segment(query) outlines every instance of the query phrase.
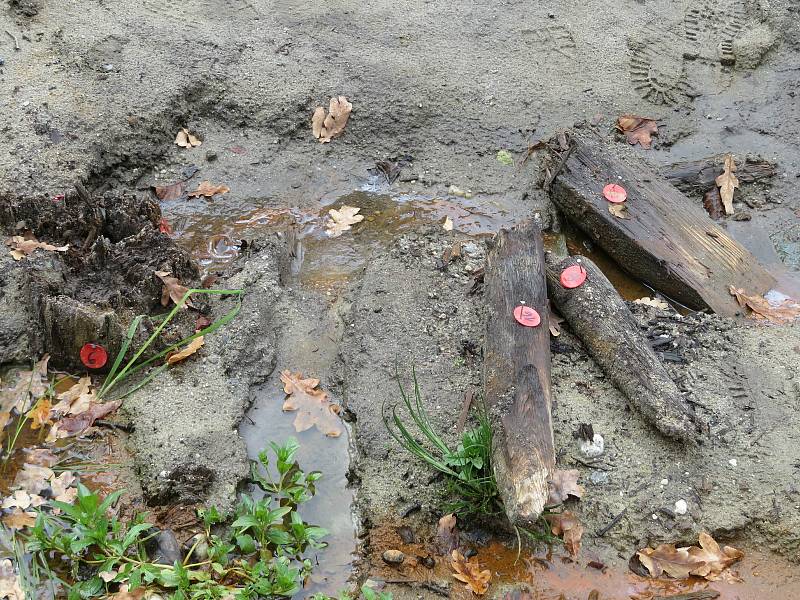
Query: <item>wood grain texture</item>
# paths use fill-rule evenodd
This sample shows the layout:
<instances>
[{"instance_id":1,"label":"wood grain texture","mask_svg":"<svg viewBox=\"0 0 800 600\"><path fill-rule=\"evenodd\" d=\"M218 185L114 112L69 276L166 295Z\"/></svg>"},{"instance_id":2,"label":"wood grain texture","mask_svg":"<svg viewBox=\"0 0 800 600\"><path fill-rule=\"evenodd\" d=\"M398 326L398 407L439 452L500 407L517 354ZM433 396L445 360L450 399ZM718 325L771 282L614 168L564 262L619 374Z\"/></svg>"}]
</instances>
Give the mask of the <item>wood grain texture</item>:
<instances>
[{"instance_id":1,"label":"wood grain texture","mask_svg":"<svg viewBox=\"0 0 800 600\"><path fill-rule=\"evenodd\" d=\"M582 341L596 362L642 417L666 436L682 440L693 440L697 434L692 408L685 400L646 339L641 333L637 322L611 283L594 263L586 257L574 256L563 259L547 254L547 282L550 299L569 324L571 329ZM579 263L587 272L586 281L578 288L568 289L561 286L560 275L565 268Z\"/></svg>"},{"instance_id":2,"label":"wood grain texture","mask_svg":"<svg viewBox=\"0 0 800 600\"><path fill-rule=\"evenodd\" d=\"M671 184L686 194L702 196L716 186L715 178L723 172L725 155L721 154L690 161L684 161L665 166L659 169L659 173ZM741 183L751 183L773 177L777 172L776 165L764 159L753 157L747 157L743 160L737 160L737 169L735 173Z\"/></svg>"},{"instance_id":3,"label":"wood grain texture","mask_svg":"<svg viewBox=\"0 0 800 600\"><path fill-rule=\"evenodd\" d=\"M622 159L614 155L596 134L582 132L567 134L571 150L562 168L555 176L550 187L551 196L562 212L634 277L689 307L698 310L707 308L730 317L741 310L728 290L730 285L745 289L750 294L764 294L775 284L775 279L750 253L711 220L700 204L689 199L634 155ZM621 219L608 212L609 203L601 193L607 183L618 183L627 190L626 205L630 219ZM552 164L559 164L560 153L553 151Z\"/></svg>"},{"instance_id":4,"label":"wood grain texture","mask_svg":"<svg viewBox=\"0 0 800 600\"><path fill-rule=\"evenodd\" d=\"M494 434L493 455L494 470L509 520L514 524L528 527L534 524L543 510L548 496L548 482L555 465L551 410L549 318L541 230L532 222L526 222L510 230L501 230L487 257L485 272L485 300L488 312L484 348L483 380L485 397ZM523 327L514 319L513 312L521 300L540 313L541 323L536 327Z\"/></svg>"}]
</instances>

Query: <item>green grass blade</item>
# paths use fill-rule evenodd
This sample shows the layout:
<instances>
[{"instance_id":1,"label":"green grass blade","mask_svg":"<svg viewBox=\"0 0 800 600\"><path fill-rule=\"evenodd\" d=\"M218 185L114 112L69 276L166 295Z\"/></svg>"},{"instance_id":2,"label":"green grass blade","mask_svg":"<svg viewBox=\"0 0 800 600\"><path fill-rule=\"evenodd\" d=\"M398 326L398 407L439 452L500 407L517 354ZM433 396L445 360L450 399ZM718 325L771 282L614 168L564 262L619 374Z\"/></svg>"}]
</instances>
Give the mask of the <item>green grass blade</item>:
<instances>
[{"instance_id":1,"label":"green grass blade","mask_svg":"<svg viewBox=\"0 0 800 600\"><path fill-rule=\"evenodd\" d=\"M122 344L121 348L116 357L112 367L97 394L100 398L106 390L105 388L109 381L113 381L119 367L126 354L136 332L143 318L143 315L138 315L133 320L129 326Z\"/></svg>"}]
</instances>

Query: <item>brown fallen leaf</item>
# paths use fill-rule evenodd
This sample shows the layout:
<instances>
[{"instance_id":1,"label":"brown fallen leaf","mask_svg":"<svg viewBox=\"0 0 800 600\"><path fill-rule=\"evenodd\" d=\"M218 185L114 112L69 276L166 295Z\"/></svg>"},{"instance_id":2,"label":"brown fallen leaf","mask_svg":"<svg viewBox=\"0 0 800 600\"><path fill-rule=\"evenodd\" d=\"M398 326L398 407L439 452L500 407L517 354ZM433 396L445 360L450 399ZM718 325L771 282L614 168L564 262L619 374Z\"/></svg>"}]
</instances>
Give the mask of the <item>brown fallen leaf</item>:
<instances>
[{"instance_id":1,"label":"brown fallen leaf","mask_svg":"<svg viewBox=\"0 0 800 600\"><path fill-rule=\"evenodd\" d=\"M735 287L731 285L729 288L730 293L734 296L741 307L750 309L750 316L756 319L765 319L775 323L792 323L800 314L800 303L792 299L787 299L777 306L773 306L768 300L761 296L755 295L747 295L744 289Z\"/></svg>"},{"instance_id":2,"label":"brown fallen leaf","mask_svg":"<svg viewBox=\"0 0 800 600\"><path fill-rule=\"evenodd\" d=\"M11 559L2 559L0 562L0 598L7 598L7 600L25 600L26 596L22 589L20 578L16 573Z\"/></svg>"},{"instance_id":3,"label":"brown fallen leaf","mask_svg":"<svg viewBox=\"0 0 800 600\"><path fill-rule=\"evenodd\" d=\"M648 571L652 577L659 577L664 573L678 579L685 579L692 575L701 577L712 581L718 579L723 570L741 559L744 555L741 551L729 546L720 548L716 541L707 533L700 533L699 538L700 547L694 546L677 548L672 544L662 544L654 549L646 548L637 552L638 558Z\"/></svg>"},{"instance_id":4,"label":"brown fallen leaf","mask_svg":"<svg viewBox=\"0 0 800 600\"><path fill-rule=\"evenodd\" d=\"M27 239L22 236L14 236L6 241L6 245L10 247L10 253L15 260L21 260L38 249L49 251L65 252L69 249L69 245L60 246L56 246L33 239Z\"/></svg>"},{"instance_id":5,"label":"brown fallen leaf","mask_svg":"<svg viewBox=\"0 0 800 600\"><path fill-rule=\"evenodd\" d=\"M733 214L734 210L732 205L735 188L739 187L739 181L734 174L736 167L733 156L729 154L725 156L723 173L716 178L715 182L718 187L724 208L726 214Z\"/></svg>"},{"instance_id":6,"label":"brown fallen leaf","mask_svg":"<svg viewBox=\"0 0 800 600\"><path fill-rule=\"evenodd\" d=\"M22 468L17 473L13 483L13 487L24 490L30 494L39 494L50 486L48 482L54 475L54 472L48 467L25 463Z\"/></svg>"},{"instance_id":7,"label":"brown fallen leaf","mask_svg":"<svg viewBox=\"0 0 800 600\"><path fill-rule=\"evenodd\" d=\"M719 187L715 186L703 195L703 205L711 218L718 221L725 213L725 209L722 202Z\"/></svg>"},{"instance_id":8,"label":"brown fallen leaf","mask_svg":"<svg viewBox=\"0 0 800 600\"><path fill-rule=\"evenodd\" d=\"M189 132L187 128L182 128L177 134L174 143L179 146L185 148L191 148L196 147L202 145L202 141L195 136Z\"/></svg>"},{"instance_id":9,"label":"brown fallen leaf","mask_svg":"<svg viewBox=\"0 0 800 600\"><path fill-rule=\"evenodd\" d=\"M585 489L577 483L580 472L576 469L571 470L556 470L552 473L550 481L550 491L548 501L548 505L555 505L562 504L570 495L580 499Z\"/></svg>"},{"instance_id":10,"label":"brown fallen leaf","mask_svg":"<svg viewBox=\"0 0 800 600\"><path fill-rule=\"evenodd\" d=\"M50 419L51 403L49 399L45 397L40 399L34 407L26 414L31 421L31 429L34 430L44 427L44 426L52 424L52 420Z\"/></svg>"},{"instance_id":11,"label":"brown fallen leaf","mask_svg":"<svg viewBox=\"0 0 800 600\"><path fill-rule=\"evenodd\" d=\"M36 507L40 506L46 502L44 498L36 494L30 494L24 490L16 490L12 495L4 499L0 507L3 509L18 508L24 511L31 507Z\"/></svg>"},{"instance_id":12,"label":"brown fallen leaf","mask_svg":"<svg viewBox=\"0 0 800 600\"><path fill-rule=\"evenodd\" d=\"M21 414L29 410L33 402L46 394L49 384L47 371L48 367L49 355L45 354L41 360L36 363L32 371L17 371L16 380L14 387L0 390L0 412L10 412L14 410Z\"/></svg>"},{"instance_id":13,"label":"brown fallen leaf","mask_svg":"<svg viewBox=\"0 0 800 600\"><path fill-rule=\"evenodd\" d=\"M2 523L11 530L20 530L34 525L36 520L36 512L26 512L19 509L14 509L12 512L2 517Z\"/></svg>"},{"instance_id":14,"label":"brown fallen leaf","mask_svg":"<svg viewBox=\"0 0 800 600\"><path fill-rule=\"evenodd\" d=\"M481 570L479 565L476 560L471 559L467 560L458 550L453 550L451 554L451 565L454 571L453 577L458 580L464 583L466 588L470 590L477 595L484 595L488 589L491 578L491 571L487 569Z\"/></svg>"},{"instance_id":15,"label":"brown fallen leaf","mask_svg":"<svg viewBox=\"0 0 800 600\"><path fill-rule=\"evenodd\" d=\"M315 138L322 143L330 142L333 138L341 135L348 121L352 108L352 104L343 96L339 96L330 98L328 113L322 106L317 107L312 116L312 132Z\"/></svg>"},{"instance_id":16,"label":"brown fallen leaf","mask_svg":"<svg viewBox=\"0 0 800 600\"><path fill-rule=\"evenodd\" d=\"M204 344L204 336L201 335L191 341L183 350L169 355L167 359L167 364L172 365L181 362L198 351Z\"/></svg>"},{"instance_id":17,"label":"brown fallen leaf","mask_svg":"<svg viewBox=\"0 0 800 600\"><path fill-rule=\"evenodd\" d=\"M316 389L320 380L312 378L304 379L300 373L294 373L285 369L281 374L280 378L284 385L284 390L287 394L283 406L284 411L297 411L294 423L296 431L301 432L310 429L313 425L321 432L330 437L339 437L341 433L338 415L340 410L339 406L330 402L328 394L322 390Z\"/></svg>"},{"instance_id":18,"label":"brown fallen leaf","mask_svg":"<svg viewBox=\"0 0 800 600\"><path fill-rule=\"evenodd\" d=\"M628 210L627 204L608 204L608 212L614 216L621 219L631 219L630 214Z\"/></svg>"},{"instance_id":19,"label":"brown fallen leaf","mask_svg":"<svg viewBox=\"0 0 800 600\"><path fill-rule=\"evenodd\" d=\"M364 215L359 215L360 208L344 205L339 209L330 209L328 214L329 220L326 228L326 232L329 237L339 237L353 225L364 220Z\"/></svg>"},{"instance_id":20,"label":"brown fallen leaf","mask_svg":"<svg viewBox=\"0 0 800 600\"><path fill-rule=\"evenodd\" d=\"M213 184L208 181L202 181L196 190L188 193L188 197L197 197L201 196L209 198L215 195L222 195L231 191L227 185L221 185Z\"/></svg>"},{"instance_id":21,"label":"brown fallen leaf","mask_svg":"<svg viewBox=\"0 0 800 600\"><path fill-rule=\"evenodd\" d=\"M126 584L121 584L118 591L108 596L109 600L141 600L148 591L146 587L142 586L138 587L133 591L129 591L129 586Z\"/></svg>"},{"instance_id":22,"label":"brown fallen leaf","mask_svg":"<svg viewBox=\"0 0 800 600\"><path fill-rule=\"evenodd\" d=\"M177 278L173 277L168 271L155 271L155 275L163 282L164 286L162 292L161 304L166 307L171 299L177 306L188 292L188 287L182 285ZM191 300L191 297L187 297L185 301L185 307L194 307Z\"/></svg>"},{"instance_id":23,"label":"brown fallen leaf","mask_svg":"<svg viewBox=\"0 0 800 600\"><path fill-rule=\"evenodd\" d=\"M51 417L57 418L64 415L71 414L71 415L78 414L87 410L92 403L96 403L95 392L91 387L91 378L88 376L83 376L73 386L57 395L58 402L51 407Z\"/></svg>"},{"instance_id":24,"label":"brown fallen leaf","mask_svg":"<svg viewBox=\"0 0 800 600\"><path fill-rule=\"evenodd\" d=\"M90 405L88 409L74 416L65 417L52 427L46 441L54 441L61 438L79 435L85 431L94 424L95 420L100 419L108 415L117 410L122 403L121 400Z\"/></svg>"},{"instance_id":25,"label":"brown fallen leaf","mask_svg":"<svg viewBox=\"0 0 800 600\"><path fill-rule=\"evenodd\" d=\"M557 536L562 537L566 548L574 559L578 556L581 546L581 540L584 529L574 514L568 511L560 513L553 513L546 516L546 519L550 525L552 533Z\"/></svg>"},{"instance_id":26,"label":"brown fallen leaf","mask_svg":"<svg viewBox=\"0 0 800 600\"><path fill-rule=\"evenodd\" d=\"M625 134L626 139L631 146L639 143L642 148L649 149L651 146L651 135L658 135L658 129L657 122L652 119L629 114L618 117L616 126L618 130Z\"/></svg>"},{"instance_id":27,"label":"brown fallen leaf","mask_svg":"<svg viewBox=\"0 0 800 600\"><path fill-rule=\"evenodd\" d=\"M561 333L561 323L565 320L559 313L555 311L551 304L549 304L549 328L550 334L554 337L558 337Z\"/></svg>"},{"instance_id":28,"label":"brown fallen leaf","mask_svg":"<svg viewBox=\"0 0 800 600\"><path fill-rule=\"evenodd\" d=\"M644 297L637 299L633 300L633 302L639 304L653 307L661 309L669 309L669 304L657 298Z\"/></svg>"},{"instance_id":29,"label":"brown fallen leaf","mask_svg":"<svg viewBox=\"0 0 800 600\"><path fill-rule=\"evenodd\" d=\"M54 499L62 502L71 503L77 495L77 489L71 486L77 482L77 478L70 471L63 471L60 475L51 477L50 482L51 491Z\"/></svg>"},{"instance_id":30,"label":"brown fallen leaf","mask_svg":"<svg viewBox=\"0 0 800 600\"><path fill-rule=\"evenodd\" d=\"M435 545L439 553L445 555L449 554L454 550L458 548L459 542L459 533L457 527L457 520L455 515L451 513L440 518L438 522Z\"/></svg>"},{"instance_id":31,"label":"brown fallen leaf","mask_svg":"<svg viewBox=\"0 0 800 600\"><path fill-rule=\"evenodd\" d=\"M154 193L159 200L175 200L181 198L185 192L185 184L182 180L175 183L162 186L153 186Z\"/></svg>"}]
</instances>

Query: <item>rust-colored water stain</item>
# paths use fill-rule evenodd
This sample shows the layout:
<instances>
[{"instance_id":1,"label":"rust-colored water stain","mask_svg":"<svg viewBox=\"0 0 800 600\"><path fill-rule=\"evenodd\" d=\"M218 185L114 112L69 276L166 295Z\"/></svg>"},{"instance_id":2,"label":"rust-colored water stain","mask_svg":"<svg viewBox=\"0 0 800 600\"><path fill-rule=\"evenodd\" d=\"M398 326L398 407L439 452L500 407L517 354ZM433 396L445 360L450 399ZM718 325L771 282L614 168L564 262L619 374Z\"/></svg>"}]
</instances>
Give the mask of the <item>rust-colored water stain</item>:
<instances>
[{"instance_id":1,"label":"rust-colored water stain","mask_svg":"<svg viewBox=\"0 0 800 600\"><path fill-rule=\"evenodd\" d=\"M598 569L587 565L590 561L586 556L574 561L557 549L519 552L515 547L493 540L485 546L462 544L462 552L471 547L477 551L476 560L482 567L492 571L491 588L485 597L490 598L501 588L513 584L526 584L531 591L531 600L586 600L594 590L601 600L645 600L707 589L719 592L719 600L800 600L800 569L782 558L744 547L745 558L725 572L723 580L711 582L698 578L683 581L666 578L653 579L638 576L629 571L623 560L618 564ZM371 567L370 576L388 581L426 582L451 585L451 598L474 598L460 582L453 580L448 558L436 554L431 539L421 539L409 544L403 542L398 532L398 524L382 523L370 531L368 557ZM401 550L407 557L403 564L396 566L386 564L381 557L385 549ZM422 559L429 556L435 561L433 569L426 568Z\"/></svg>"}]
</instances>

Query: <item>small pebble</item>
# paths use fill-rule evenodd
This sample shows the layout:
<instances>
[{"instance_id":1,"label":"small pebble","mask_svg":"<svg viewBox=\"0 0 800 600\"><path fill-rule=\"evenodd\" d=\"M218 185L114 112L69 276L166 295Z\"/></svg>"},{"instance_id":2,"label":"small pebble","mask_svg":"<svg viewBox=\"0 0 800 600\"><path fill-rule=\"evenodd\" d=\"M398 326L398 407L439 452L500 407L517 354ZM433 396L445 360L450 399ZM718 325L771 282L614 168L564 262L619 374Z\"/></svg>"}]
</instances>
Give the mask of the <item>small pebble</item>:
<instances>
[{"instance_id":1,"label":"small pebble","mask_svg":"<svg viewBox=\"0 0 800 600\"><path fill-rule=\"evenodd\" d=\"M388 564L398 565L403 563L405 559L405 556L403 552L398 550L393 549L385 550L382 556L383 560Z\"/></svg>"},{"instance_id":2,"label":"small pebble","mask_svg":"<svg viewBox=\"0 0 800 600\"><path fill-rule=\"evenodd\" d=\"M601 456L604 451L604 438L599 433L595 433L591 441L583 440L580 443L580 451L588 458L595 458Z\"/></svg>"},{"instance_id":3,"label":"small pebble","mask_svg":"<svg viewBox=\"0 0 800 600\"><path fill-rule=\"evenodd\" d=\"M662 479L660 483L661 486L667 486L669 482L668 479L664 478L666 479Z\"/></svg>"},{"instance_id":4,"label":"small pebble","mask_svg":"<svg viewBox=\"0 0 800 600\"><path fill-rule=\"evenodd\" d=\"M678 515L685 515L688 510L687 502L681 499L675 502L674 512Z\"/></svg>"},{"instance_id":5,"label":"small pebble","mask_svg":"<svg viewBox=\"0 0 800 600\"><path fill-rule=\"evenodd\" d=\"M737 459L733 458L728 461L731 467L737 467L738 463Z\"/></svg>"}]
</instances>

